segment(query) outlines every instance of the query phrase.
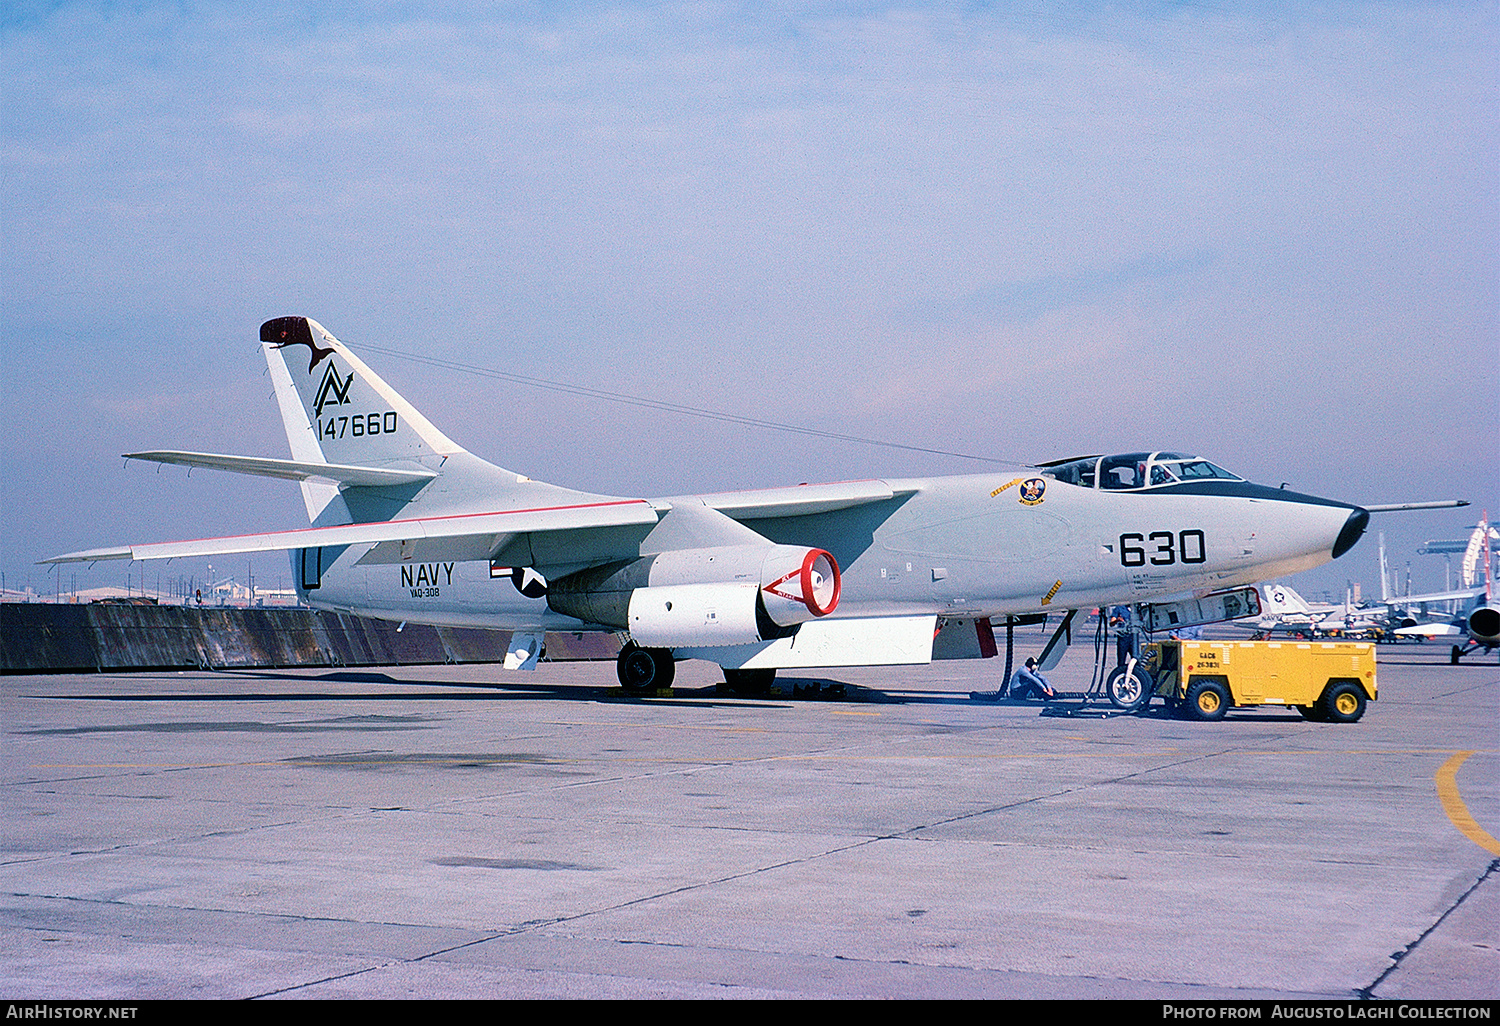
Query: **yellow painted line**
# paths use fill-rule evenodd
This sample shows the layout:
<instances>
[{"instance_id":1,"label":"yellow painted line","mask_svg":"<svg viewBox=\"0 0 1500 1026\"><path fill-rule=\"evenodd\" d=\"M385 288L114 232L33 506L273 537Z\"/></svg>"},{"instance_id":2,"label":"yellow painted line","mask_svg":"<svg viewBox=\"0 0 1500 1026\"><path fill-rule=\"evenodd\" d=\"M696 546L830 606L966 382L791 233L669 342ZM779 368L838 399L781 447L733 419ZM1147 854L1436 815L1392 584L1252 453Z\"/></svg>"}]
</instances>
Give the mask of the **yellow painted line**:
<instances>
[{"instance_id":1,"label":"yellow painted line","mask_svg":"<svg viewBox=\"0 0 1500 1026\"><path fill-rule=\"evenodd\" d=\"M1440 767L1435 775L1435 780L1438 796L1445 812L1450 820L1459 831L1483 849L1495 855L1500 855L1500 842L1484 830L1471 815L1460 795L1456 781L1456 775L1459 768L1475 751L1463 751L1455 754Z\"/></svg>"}]
</instances>

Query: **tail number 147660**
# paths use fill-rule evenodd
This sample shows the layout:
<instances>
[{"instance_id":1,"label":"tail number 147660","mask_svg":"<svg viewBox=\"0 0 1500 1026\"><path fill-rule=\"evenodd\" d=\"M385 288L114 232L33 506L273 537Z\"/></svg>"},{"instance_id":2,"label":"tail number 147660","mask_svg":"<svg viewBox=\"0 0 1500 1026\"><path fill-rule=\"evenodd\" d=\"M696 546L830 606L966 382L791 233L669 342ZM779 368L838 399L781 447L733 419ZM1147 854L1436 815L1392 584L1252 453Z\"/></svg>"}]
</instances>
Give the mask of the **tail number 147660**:
<instances>
[{"instance_id":1,"label":"tail number 147660","mask_svg":"<svg viewBox=\"0 0 1500 1026\"><path fill-rule=\"evenodd\" d=\"M383 414L376 412L361 415L333 417L319 420L318 435L319 440L343 438L347 436L360 437L367 435L374 435L396 433L399 415L393 411L388 411Z\"/></svg>"}]
</instances>

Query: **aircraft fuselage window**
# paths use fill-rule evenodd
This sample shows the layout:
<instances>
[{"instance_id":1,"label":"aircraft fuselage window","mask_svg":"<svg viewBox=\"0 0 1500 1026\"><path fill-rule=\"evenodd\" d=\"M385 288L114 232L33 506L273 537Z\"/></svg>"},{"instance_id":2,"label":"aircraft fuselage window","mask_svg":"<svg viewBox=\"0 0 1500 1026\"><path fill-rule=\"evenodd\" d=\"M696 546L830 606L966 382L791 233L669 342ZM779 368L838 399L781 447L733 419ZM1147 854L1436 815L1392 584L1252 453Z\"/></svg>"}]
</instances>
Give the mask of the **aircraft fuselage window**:
<instances>
[{"instance_id":1,"label":"aircraft fuselage window","mask_svg":"<svg viewBox=\"0 0 1500 1026\"><path fill-rule=\"evenodd\" d=\"M1238 477L1207 461L1199 459L1185 461L1177 465L1178 472L1184 480L1213 478L1234 480Z\"/></svg>"},{"instance_id":2,"label":"aircraft fuselage window","mask_svg":"<svg viewBox=\"0 0 1500 1026\"><path fill-rule=\"evenodd\" d=\"M1044 473L1056 480L1086 488L1094 488L1097 457L1069 462L1048 468Z\"/></svg>"},{"instance_id":3,"label":"aircraft fuselage window","mask_svg":"<svg viewBox=\"0 0 1500 1026\"><path fill-rule=\"evenodd\" d=\"M1101 461L1099 475L1101 488L1113 490L1141 489L1145 484L1145 470L1151 454L1147 453L1133 453L1106 457Z\"/></svg>"}]
</instances>

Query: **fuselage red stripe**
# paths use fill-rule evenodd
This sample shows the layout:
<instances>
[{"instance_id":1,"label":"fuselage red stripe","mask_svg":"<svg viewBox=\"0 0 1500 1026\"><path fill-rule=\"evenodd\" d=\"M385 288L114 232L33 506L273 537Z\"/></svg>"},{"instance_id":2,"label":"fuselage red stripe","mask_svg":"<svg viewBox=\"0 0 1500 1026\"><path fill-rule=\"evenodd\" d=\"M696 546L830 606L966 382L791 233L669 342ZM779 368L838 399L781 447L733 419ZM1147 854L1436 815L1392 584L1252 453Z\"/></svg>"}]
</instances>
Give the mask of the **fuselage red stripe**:
<instances>
[{"instance_id":1,"label":"fuselage red stripe","mask_svg":"<svg viewBox=\"0 0 1500 1026\"><path fill-rule=\"evenodd\" d=\"M313 527L281 531L169 542L160 542L135 544L130 548L145 548L163 545L190 544L196 541L230 541L260 537L271 538L311 532L330 532L361 527L373 527L432 523L492 516L505 516L517 514L558 512L574 510L636 505L650 506L643 500L618 500L605 502L534 508L489 511L387 521L378 521L341 525L330 525L319 528Z\"/></svg>"}]
</instances>

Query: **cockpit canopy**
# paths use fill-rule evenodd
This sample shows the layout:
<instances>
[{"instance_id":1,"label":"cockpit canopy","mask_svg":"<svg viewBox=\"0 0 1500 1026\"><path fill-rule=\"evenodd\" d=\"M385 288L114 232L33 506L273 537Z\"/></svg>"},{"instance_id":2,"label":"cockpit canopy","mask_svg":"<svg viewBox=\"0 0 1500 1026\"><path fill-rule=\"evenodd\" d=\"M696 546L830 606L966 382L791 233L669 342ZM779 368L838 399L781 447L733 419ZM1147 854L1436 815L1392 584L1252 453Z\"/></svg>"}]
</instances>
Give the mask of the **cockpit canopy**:
<instances>
[{"instance_id":1,"label":"cockpit canopy","mask_svg":"<svg viewBox=\"0 0 1500 1026\"><path fill-rule=\"evenodd\" d=\"M1244 479L1203 458L1171 452L1159 451L1082 457L1038 465L1044 475L1063 482L1087 488L1127 491L1150 489L1187 482L1211 479L1240 481Z\"/></svg>"}]
</instances>

